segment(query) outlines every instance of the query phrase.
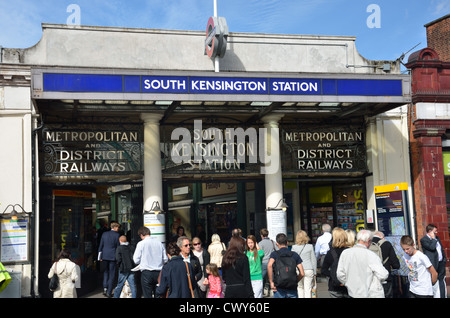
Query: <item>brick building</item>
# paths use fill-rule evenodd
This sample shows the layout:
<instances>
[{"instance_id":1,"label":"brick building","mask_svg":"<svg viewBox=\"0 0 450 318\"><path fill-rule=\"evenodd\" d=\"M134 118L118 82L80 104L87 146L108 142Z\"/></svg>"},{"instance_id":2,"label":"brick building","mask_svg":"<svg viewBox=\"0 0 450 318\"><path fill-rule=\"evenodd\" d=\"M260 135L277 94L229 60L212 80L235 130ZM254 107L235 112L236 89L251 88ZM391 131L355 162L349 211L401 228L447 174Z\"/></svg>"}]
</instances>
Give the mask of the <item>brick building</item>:
<instances>
[{"instance_id":1,"label":"brick building","mask_svg":"<svg viewBox=\"0 0 450 318\"><path fill-rule=\"evenodd\" d=\"M450 200L450 162L447 158L447 153L450 154L450 20L450 14L425 25L427 32L427 47L411 54L406 65L411 71L412 79L412 103L409 109L410 143L411 151L411 168L414 187L416 225L417 229L417 241L426 234L425 227L431 222L438 227L438 234L443 244L447 259L450 254L449 222ZM449 278L449 262L447 261L447 278ZM448 285L450 280L446 279Z\"/></svg>"}]
</instances>

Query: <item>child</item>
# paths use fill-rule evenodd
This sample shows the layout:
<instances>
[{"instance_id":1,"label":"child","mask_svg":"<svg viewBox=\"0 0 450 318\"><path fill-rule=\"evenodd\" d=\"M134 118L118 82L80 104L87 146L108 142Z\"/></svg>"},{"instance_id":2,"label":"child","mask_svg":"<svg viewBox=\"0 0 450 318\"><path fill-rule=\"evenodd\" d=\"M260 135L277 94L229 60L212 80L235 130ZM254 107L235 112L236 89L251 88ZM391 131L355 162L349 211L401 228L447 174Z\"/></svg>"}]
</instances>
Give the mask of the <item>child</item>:
<instances>
[{"instance_id":1,"label":"child","mask_svg":"<svg viewBox=\"0 0 450 318\"><path fill-rule=\"evenodd\" d=\"M212 263L206 265L206 272L208 275L208 277L204 279L203 285L209 285L208 299L209 298L223 298L222 281L220 275L219 270L216 264Z\"/></svg>"},{"instance_id":2,"label":"child","mask_svg":"<svg viewBox=\"0 0 450 318\"><path fill-rule=\"evenodd\" d=\"M427 256L415 248L415 244L413 240L410 236L406 235L401 237L400 243L402 248L407 255L403 257L409 269L409 273L408 277L410 282L409 295L410 298L433 298L433 289L432 285L436 283L437 279L437 273Z\"/></svg>"}]
</instances>

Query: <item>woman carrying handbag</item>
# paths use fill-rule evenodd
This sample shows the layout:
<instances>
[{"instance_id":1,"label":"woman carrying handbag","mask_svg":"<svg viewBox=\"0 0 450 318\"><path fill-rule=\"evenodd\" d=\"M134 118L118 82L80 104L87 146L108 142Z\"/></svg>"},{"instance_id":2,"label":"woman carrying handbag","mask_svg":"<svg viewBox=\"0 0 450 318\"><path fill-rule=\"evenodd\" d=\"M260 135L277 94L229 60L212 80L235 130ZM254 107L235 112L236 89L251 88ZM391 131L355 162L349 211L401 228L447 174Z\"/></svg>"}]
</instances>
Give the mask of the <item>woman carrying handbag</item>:
<instances>
[{"instance_id":1,"label":"woman carrying handbag","mask_svg":"<svg viewBox=\"0 0 450 318\"><path fill-rule=\"evenodd\" d=\"M60 253L56 262L52 266L49 271L48 278L52 279L53 275L57 275L59 282L58 286L53 292L53 298L77 298L76 287L76 282L78 281L79 277L76 264L70 260L71 252L67 249L63 249Z\"/></svg>"}]
</instances>

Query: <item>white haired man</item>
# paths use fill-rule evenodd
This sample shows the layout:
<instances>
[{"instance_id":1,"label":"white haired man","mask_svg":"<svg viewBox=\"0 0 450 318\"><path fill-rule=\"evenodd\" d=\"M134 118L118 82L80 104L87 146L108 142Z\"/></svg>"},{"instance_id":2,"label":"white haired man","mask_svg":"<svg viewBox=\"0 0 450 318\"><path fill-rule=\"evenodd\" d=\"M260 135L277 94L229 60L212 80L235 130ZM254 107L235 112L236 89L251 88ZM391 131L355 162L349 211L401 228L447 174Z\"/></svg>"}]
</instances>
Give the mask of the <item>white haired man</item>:
<instances>
[{"instance_id":1,"label":"white haired man","mask_svg":"<svg viewBox=\"0 0 450 318\"><path fill-rule=\"evenodd\" d=\"M340 256L337 271L337 277L347 288L349 296L353 298L384 298L384 291L381 282L385 281L388 277L389 273L383 265L380 258L374 253L368 249L370 245L373 235L371 231L367 230L362 230L357 233L357 243L354 247L344 250Z\"/></svg>"},{"instance_id":2,"label":"white haired man","mask_svg":"<svg viewBox=\"0 0 450 318\"><path fill-rule=\"evenodd\" d=\"M330 242L332 238L332 234L331 233L332 229L330 225L326 223L322 225L322 230L323 234L317 238L317 240L315 246L315 256L319 263L319 267L321 267L325 258L325 256L330 248Z\"/></svg>"}]
</instances>

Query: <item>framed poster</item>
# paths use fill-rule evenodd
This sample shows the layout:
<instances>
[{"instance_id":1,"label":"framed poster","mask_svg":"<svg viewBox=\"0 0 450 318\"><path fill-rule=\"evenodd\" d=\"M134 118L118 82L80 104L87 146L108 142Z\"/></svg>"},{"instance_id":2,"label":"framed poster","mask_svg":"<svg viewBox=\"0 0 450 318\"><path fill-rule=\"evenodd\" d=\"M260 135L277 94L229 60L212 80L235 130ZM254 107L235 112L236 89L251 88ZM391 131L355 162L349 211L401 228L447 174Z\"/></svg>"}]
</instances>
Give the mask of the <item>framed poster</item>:
<instances>
[{"instance_id":1,"label":"framed poster","mask_svg":"<svg viewBox=\"0 0 450 318\"><path fill-rule=\"evenodd\" d=\"M29 257L28 253L29 245L29 219L19 219L15 220L7 219L0 220L1 224L0 231L1 235L0 240L0 261L4 263L27 262Z\"/></svg>"},{"instance_id":2,"label":"framed poster","mask_svg":"<svg viewBox=\"0 0 450 318\"><path fill-rule=\"evenodd\" d=\"M389 185L379 186L375 187L376 212L378 229L379 231L383 232L386 237L391 236L400 236L409 234L409 225L407 197L407 191L408 187L407 183L401 183Z\"/></svg>"},{"instance_id":3,"label":"framed poster","mask_svg":"<svg viewBox=\"0 0 450 318\"><path fill-rule=\"evenodd\" d=\"M282 233L288 235L287 230L287 216L286 212L280 209L281 210L267 210L266 214L267 216L267 228L269 232L269 238L275 241L276 241L276 238L277 234Z\"/></svg>"}]
</instances>

